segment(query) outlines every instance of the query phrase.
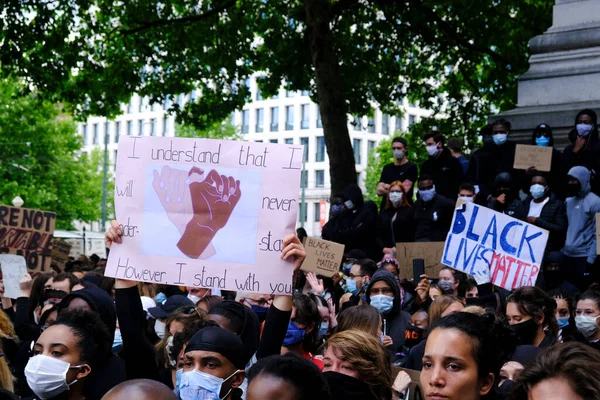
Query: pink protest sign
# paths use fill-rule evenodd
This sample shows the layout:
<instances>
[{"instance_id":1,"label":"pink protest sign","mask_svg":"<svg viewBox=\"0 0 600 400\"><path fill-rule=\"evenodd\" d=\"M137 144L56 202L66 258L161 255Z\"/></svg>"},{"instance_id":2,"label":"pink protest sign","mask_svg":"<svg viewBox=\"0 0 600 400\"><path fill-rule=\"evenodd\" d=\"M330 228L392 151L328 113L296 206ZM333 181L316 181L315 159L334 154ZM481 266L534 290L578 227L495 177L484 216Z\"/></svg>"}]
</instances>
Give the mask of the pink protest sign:
<instances>
[{"instance_id":1,"label":"pink protest sign","mask_svg":"<svg viewBox=\"0 0 600 400\"><path fill-rule=\"evenodd\" d=\"M123 230L123 243L112 245L105 275L118 278L164 284L191 286L274 294L292 294L293 263L281 261L282 241L286 234L294 232L298 208L298 197L303 150L302 146L216 140L155 137L125 137L120 141L115 182L115 204L116 216Z\"/></svg>"}]
</instances>

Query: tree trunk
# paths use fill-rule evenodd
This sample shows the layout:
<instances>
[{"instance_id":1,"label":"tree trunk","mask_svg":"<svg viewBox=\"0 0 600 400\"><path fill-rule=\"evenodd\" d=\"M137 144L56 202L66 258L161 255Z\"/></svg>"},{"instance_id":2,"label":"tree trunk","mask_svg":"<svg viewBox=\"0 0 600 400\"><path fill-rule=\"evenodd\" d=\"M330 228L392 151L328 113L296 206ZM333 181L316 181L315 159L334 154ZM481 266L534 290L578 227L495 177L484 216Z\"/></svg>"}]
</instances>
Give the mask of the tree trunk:
<instances>
[{"instance_id":1,"label":"tree trunk","mask_svg":"<svg viewBox=\"0 0 600 400\"><path fill-rule=\"evenodd\" d=\"M343 84L339 70L339 62L332 43L332 34L330 28L330 9L331 5L329 0L303 0L307 25L306 34L314 68L318 102L323 126L325 142L330 164L331 195L341 193L349 185L356 182L356 171L353 151L348 129L347 109L343 91Z\"/></svg>"}]
</instances>

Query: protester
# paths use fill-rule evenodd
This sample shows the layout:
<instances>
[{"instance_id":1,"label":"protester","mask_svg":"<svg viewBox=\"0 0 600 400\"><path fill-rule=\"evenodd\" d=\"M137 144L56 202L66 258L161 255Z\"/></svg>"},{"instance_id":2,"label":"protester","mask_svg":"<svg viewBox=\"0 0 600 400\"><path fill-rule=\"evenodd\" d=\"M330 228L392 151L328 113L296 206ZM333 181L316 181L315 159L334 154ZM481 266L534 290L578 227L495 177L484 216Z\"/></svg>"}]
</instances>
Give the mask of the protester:
<instances>
[{"instance_id":1,"label":"protester","mask_svg":"<svg viewBox=\"0 0 600 400\"><path fill-rule=\"evenodd\" d=\"M599 326L600 312L600 285L595 283L581 295L577 303L576 312L575 323L578 330L585 337L588 344L598 350L600 350L600 330Z\"/></svg>"},{"instance_id":2,"label":"protester","mask_svg":"<svg viewBox=\"0 0 600 400\"><path fill-rule=\"evenodd\" d=\"M547 349L538 356L533 363L520 374L514 386L510 400L537 400L560 399L582 400L600 398L600 376L597 372L600 368L600 352L578 343L571 342L557 345Z\"/></svg>"},{"instance_id":3,"label":"protester","mask_svg":"<svg viewBox=\"0 0 600 400\"><path fill-rule=\"evenodd\" d=\"M521 345L516 347L515 351L509 361L503 365L500 371L500 376L496 391L500 398L508 398L516 380L525 367L532 363L539 354L541 353L542 349L531 345Z\"/></svg>"},{"instance_id":4,"label":"protester","mask_svg":"<svg viewBox=\"0 0 600 400\"><path fill-rule=\"evenodd\" d=\"M585 338L577 329L575 319L576 313L575 302L575 298L566 292L556 289L547 293L556 303L556 312L555 314L559 329L557 342L561 342L577 341L584 342Z\"/></svg>"},{"instance_id":5,"label":"protester","mask_svg":"<svg viewBox=\"0 0 600 400\"><path fill-rule=\"evenodd\" d=\"M384 399L391 399L393 380L390 361L384 348L375 337L357 330L350 330L334 334L328 341L325 354L323 374L330 388L332 399L343 399L354 398L379 400Z\"/></svg>"},{"instance_id":6,"label":"protester","mask_svg":"<svg viewBox=\"0 0 600 400\"><path fill-rule=\"evenodd\" d=\"M479 289L477 283L473 278L469 276L466 281L465 294L465 299L467 304L473 304L473 302L470 303L469 299L474 300L479 298Z\"/></svg>"},{"instance_id":7,"label":"protester","mask_svg":"<svg viewBox=\"0 0 600 400\"><path fill-rule=\"evenodd\" d=\"M365 293L370 282L377 269L377 265L371 259L361 259L352 264L346 284L347 290L352 295L347 306L358 305L360 302L362 297Z\"/></svg>"},{"instance_id":8,"label":"protester","mask_svg":"<svg viewBox=\"0 0 600 400\"><path fill-rule=\"evenodd\" d=\"M456 200L457 196L458 188L463 179L463 168L460 161L452 155L450 149L444 145L444 135L440 132L436 131L432 131L425 134L423 138L429 158L421 165L420 172L421 175L428 175L432 177L436 185L436 192L441 195L449 199Z\"/></svg>"},{"instance_id":9,"label":"protester","mask_svg":"<svg viewBox=\"0 0 600 400\"><path fill-rule=\"evenodd\" d=\"M375 337L383 341L382 318L378 310L370 305L365 304L346 308L337 317L338 324L335 332L337 333L349 330L359 330Z\"/></svg>"},{"instance_id":10,"label":"protester","mask_svg":"<svg viewBox=\"0 0 600 400\"><path fill-rule=\"evenodd\" d=\"M199 303L196 304L196 308L203 311L207 313L212 307L223 302L224 301L223 297L210 295L211 296L206 296L197 302ZM265 311L263 317L267 317L266 316L266 313L267 309L265 307ZM258 317L258 312L257 315ZM263 319L264 322L264 318Z\"/></svg>"},{"instance_id":11,"label":"protester","mask_svg":"<svg viewBox=\"0 0 600 400\"><path fill-rule=\"evenodd\" d=\"M134 399L157 400L177 400L177 398L173 391L166 386L156 381L145 379L138 379L124 382L116 386L107 393L101 400L130 400Z\"/></svg>"},{"instance_id":12,"label":"protester","mask_svg":"<svg viewBox=\"0 0 600 400\"><path fill-rule=\"evenodd\" d=\"M49 278L45 285L45 289L50 289L59 290L63 291L68 294L78 282L78 278L74 275L70 273L61 273Z\"/></svg>"},{"instance_id":13,"label":"protester","mask_svg":"<svg viewBox=\"0 0 600 400\"><path fill-rule=\"evenodd\" d=\"M553 193L563 201L565 197L565 183L566 171L564 167L562 154L558 149L554 147L554 139L551 127L546 124L540 124L533 130L531 145L543 147L552 147L551 162L550 171L546 173L546 177L548 184L552 189ZM534 173L538 173L534 168Z\"/></svg>"},{"instance_id":14,"label":"protester","mask_svg":"<svg viewBox=\"0 0 600 400\"><path fill-rule=\"evenodd\" d=\"M558 326L555 315L556 306L556 302L540 289L536 287L521 287L512 292L507 298L506 315L511 328L516 334L519 339L519 344L528 345L532 345L543 348L551 346L555 343L558 333Z\"/></svg>"},{"instance_id":15,"label":"protester","mask_svg":"<svg viewBox=\"0 0 600 400\"><path fill-rule=\"evenodd\" d=\"M413 209L410 204L404 188L400 181L395 181L390 184L389 192L385 197L385 207L381 209L377 224L377 241L384 254L393 254L396 250L396 243L413 242L415 229L414 222Z\"/></svg>"},{"instance_id":16,"label":"protester","mask_svg":"<svg viewBox=\"0 0 600 400\"><path fill-rule=\"evenodd\" d=\"M457 158L461 165L463 173L463 175L466 175L468 168L469 162L462 154L463 143L462 139L458 138L450 138L448 141L448 147L453 157Z\"/></svg>"},{"instance_id":17,"label":"protester","mask_svg":"<svg viewBox=\"0 0 600 400\"><path fill-rule=\"evenodd\" d=\"M563 160L566 171L578 166L584 167L589 170L600 171L600 142L598 137L597 116L595 112L588 109L584 109L577 114L574 121L576 133L575 142L566 147L563 153ZM590 183L590 190L598 195L598 186L596 180ZM567 197L571 195L567 192Z\"/></svg>"},{"instance_id":18,"label":"protester","mask_svg":"<svg viewBox=\"0 0 600 400\"><path fill-rule=\"evenodd\" d=\"M412 205L413 191L413 186L417 179L418 175L418 170L416 165L408 161L407 157L408 149L407 141L401 137L397 137L392 140L392 149L394 157L394 162L386 165L383 167L377 188L377 196L383 196L388 194L391 182L401 181L407 195L407 199ZM380 209L385 206L383 197Z\"/></svg>"},{"instance_id":19,"label":"protester","mask_svg":"<svg viewBox=\"0 0 600 400\"><path fill-rule=\"evenodd\" d=\"M441 290L443 294L448 294L458 296L458 290L460 285L464 285L467 279L466 274L449 267L444 267L439 271L438 275L439 279L437 285Z\"/></svg>"},{"instance_id":20,"label":"protester","mask_svg":"<svg viewBox=\"0 0 600 400\"><path fill-rule=\"evenodd\" d=\"M298 354L314 363L321 369L324 367L319 359L315 358L313 353L317 351L319 328L320 328L321 318L316 303L307 295L294 296L293 303L293 307L287 330L281 351L281 355L289 352L293 352Z\"/></svg>"},{"instance_id":21,"label":"protester","mask_svg":"<svg viewBox=\"0 0 600 400\"><path fill-rule=\"evenodd\" d=\"M475 202L477 198L477 196L475 188L473 184L466 182L460 185L458 189L458 199L468 202Z\"/></svg>"},{"instance_id":22,"label":"protester","mask_svg":"<svg viewBox=\"0 0 600 400\"><path fill-rule=\"evenodd\" d=\"M432 302L433 301L434 301L439 297L444 295L442 288L438 285L439 281L438 283L434 283L430 284L429 292L429 296Z\"/></svg>"},{"instance_id":23,"label":"protester","mask_svg":"<svg viewBox=\"0 0 600 400\"><path fill-rule=\"evenodd\" d=\"M574 297L580 294L579 289L566 279L569 275L565 270L564 259L564 255L559 251L548 252L543 261L542 273L535 285L548 292L548 291L557 289L568 293Z\"/></svg>"},{"instance_id":24,"label":"protester","mask_svg":"<svg viewBox=\"0 0 600 400\"><path fill-rule=\"evenodd\" d=\"M415 242L431 241L436 242L445 241L452 219L454 212L454 202L437 193L433 179L428 175L421 175L418 180L419 198L415 203L414 208L414 215L416 227L415 234Z\"/></svg>"},{"instance_id":25,"label":"protester","mask_svg":"<svg viewBox=\"0 0 600 400\"><path fill-rule=\"evenodd\" d=\"M497 212L502 213L514 218L522 220L526 220L527 214L525 210L525 207L518 197L517 188L510 173L504 172L499 174L498 174L494 180L494 192L489 198L488 207Z\"/></svg>"}]
</instances>

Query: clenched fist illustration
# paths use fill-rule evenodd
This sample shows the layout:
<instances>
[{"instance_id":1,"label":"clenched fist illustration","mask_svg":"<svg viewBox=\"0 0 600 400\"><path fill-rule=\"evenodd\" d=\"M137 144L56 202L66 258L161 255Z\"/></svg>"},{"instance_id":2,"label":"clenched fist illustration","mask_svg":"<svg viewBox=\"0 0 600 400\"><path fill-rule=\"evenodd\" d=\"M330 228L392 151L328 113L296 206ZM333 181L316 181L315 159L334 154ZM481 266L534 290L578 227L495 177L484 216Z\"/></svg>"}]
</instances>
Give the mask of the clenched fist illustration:
<instances>
[{"instance_id":1,"label":"clenched fist illustration","mask_svg":"<svg viewBox=\"0 0 600 400\"><path fill-rule=\"evenodd\" d=\"M240 183L230 176L220 175L214 170L210 171L205 179L201 181L204 172L197 168L193 168L189 173L190 178L198 174L189 182L189 190L193 215L191 219L186 225L181 238L177 244L178 248L190 258L199 258L207 248L217 232L225 226L241 196Z\"/></svg>"}]
</instances>

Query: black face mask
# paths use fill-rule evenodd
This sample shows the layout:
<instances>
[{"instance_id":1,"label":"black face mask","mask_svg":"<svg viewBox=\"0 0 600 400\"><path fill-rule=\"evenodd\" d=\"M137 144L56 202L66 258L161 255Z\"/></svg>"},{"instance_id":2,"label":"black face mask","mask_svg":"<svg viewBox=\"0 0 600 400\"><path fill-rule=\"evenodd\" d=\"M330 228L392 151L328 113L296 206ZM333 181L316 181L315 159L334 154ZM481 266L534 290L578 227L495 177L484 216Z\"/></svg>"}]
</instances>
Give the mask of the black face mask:
<instances>
[{"instance_id":1,"label":"black face mask","mask_svg":"<svg viewBox=\"0 0 600 400\"><path fill-rule=\"evenodd\" d=\"M581 185L578 183L574 184L568 184L567 187L567 196L570 197L574 197L580 194L581 190Z\"/></svg>"},{"instance_id":2,"label":"black face mask","mask_svg":"<svg viewBox=\"0 0 600 400\"><path fill-rule=\"evenodd\" d=\"M564 279L562 271L558 270L548 270L544 272L544 278L547 284L551 286L555 286L561 283Z\"/></svg>"},{"instance_id":3,"label":"black face mask","mask_svg":"<svg viewBox=\"0 0 600 400\"><path fill-rule=\"evenodd\" d=\"M467 306L478 306L480 302L479 303L479 298L475 297L470 297L472 298L466 298L465 301Z\"/></svg>"},{"instance_id":4,"label":"black face mask","mask_svg":"<svg viewBox=\"0 0 600 400\"><path fill-rule=\"evenodd\" d=\"M424 329L417 327L413 325L409 325L405 331L405 345L410 348L415 346L423 340L424 336Z\"/></svg>"},{"instance_id":5,"label":"black face mask","mask_svg":"<svg viewBox=\"0 0 600 400\"><path fill-rule=\"evenodd\" d=\"M501 386L496 389L496 394L500 397L505 399L508 398L513 388L514 383L512 380L506 379Z\"/></svg>"},{"instance_id":6,"label":"black face mask","mask_svg":"<svg viewBox=\"0 0 600 400\"><path fill-rule=\"evenodd\" d=\"M332 398L337 398L351 400L378 400L378 398L367 384L363 381L347 375L331 371L322 373L324 378L327 382L331 392L336 395Z\"/></svg>"},{"instance_id":7,"label":"black face mask","mask_svg":"<svg viewBox=\"0 0 600 400\"><path fill-rule=\"evenodd\" d=\"M511 325L510 327L517 335L519 340L519 344L524 345L532 345L534 339L538 331L538 325L533 318L532 319L522 322L518 324Z\"/></svg>"}]
</instances>

